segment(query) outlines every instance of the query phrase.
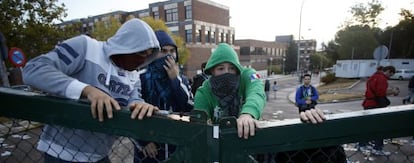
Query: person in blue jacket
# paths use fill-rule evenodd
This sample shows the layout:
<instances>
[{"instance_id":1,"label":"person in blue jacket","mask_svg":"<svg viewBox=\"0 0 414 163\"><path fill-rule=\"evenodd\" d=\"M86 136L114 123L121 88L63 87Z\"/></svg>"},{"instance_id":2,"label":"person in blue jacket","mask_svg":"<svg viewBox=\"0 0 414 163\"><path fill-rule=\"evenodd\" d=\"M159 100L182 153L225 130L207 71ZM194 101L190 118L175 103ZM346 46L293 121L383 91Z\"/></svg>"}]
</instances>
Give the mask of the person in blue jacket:
<instances>
[{"instance_id":1,"label":"person in blue jacket","mask_svg":"<svg viewBox=\"0 0 414 163\"><path fill-rule=\"evenodd\" d=\"M172 38L164 31L158 29L155 34L160 44L161 52L156 56L156 60L149 64L145 72L140 75L140 77L142 84L142 94L145 101L157 107L161 110L164 110L172 112L178 112L181 114L189 112L193 109L192 95L188 79L179 73L178 60L178 50L176 45ZM140 148L135 147L135 153L134 162L159 162L169 158L168 157L175 151L175 146L170 144L165 144L153 142L142 141L138 141Z\"/></svg>"},{"instance_id":2,"label":"person in blue jacket","mask_svg":"<svg viewBox=\"0 0 414 163\"><path fill-rule=\"evenodd\" d=\"M303 77L303 85L301 85L298 89L297 87L295 99L296 105L299 109L299 112L301 112L312 109L315 109L316 104L317 106L317 101L319 98L318 92L317 92L316 88L311 85L311 75L309 74L305 74Z\"/></svg>"}]
</instances>

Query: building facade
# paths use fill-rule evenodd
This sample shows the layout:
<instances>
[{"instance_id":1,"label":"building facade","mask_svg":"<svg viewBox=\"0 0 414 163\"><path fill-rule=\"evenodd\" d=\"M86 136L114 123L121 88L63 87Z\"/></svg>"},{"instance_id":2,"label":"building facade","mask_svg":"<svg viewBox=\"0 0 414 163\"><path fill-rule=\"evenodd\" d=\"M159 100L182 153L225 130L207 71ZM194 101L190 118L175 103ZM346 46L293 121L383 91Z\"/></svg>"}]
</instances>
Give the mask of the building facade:
<instances>
[{"instance_id":1,"label":"building facade","mask_svg":"<svg viewBox=\"0 0 414 163\"><path fill-rule=\"evenodd\" d=\"M249 39L244 39L242 40L235 40L235 45L240 47L240 61L243 65L247 67L251 67L259 71L267 70L270 72L267 74L275 73L275 67L282 72L285 59L287 53L288 45L287 43L279 43L272 41L264 41Z\"/></svg>"},{"instance_id":2,"label":"building facade","mask_svg":"<svg viewBox=\"0 0 414 163\"><path fill-rule=\"evenodd\" d=\"M229 8L228 7L209 0L171 0L161 2L151 3L147 9L144 9L130 12L118 11L82 19L65 22L60 25L61 27L71 23L81 22L82 26L81 33L89 33L93 30L94 22L109 20L110 16L117 17L122 24L125 21L127 17L133 15L134 17L141 18L150 16L157 20L163 20L171 32L182 37L186 43L186 48L190 51L190 56L186 63L182 66L184 74L190 78L200 72L201 72L201 64L207 61L217 44L223 42L233 45L235 36L235 29L229 26L230 18ZM234 47L237 52L239 47Z\"/></svg>"},{"instance_id":3,"label":"building facade","mask_svg":"<svg viewBox=\"0 0 414 163\"><path fill-rule=\"evenodd\" d=\"M316 44L317 44L316 40L312 39L308 39L310 40L295 40L296 44L298 45L299 51L299 57L300 55L299 62L300 70L304 71L308 71L309 69L310 61L310 57L311 55L316 53Z\"/></svg>"}]
</instances>

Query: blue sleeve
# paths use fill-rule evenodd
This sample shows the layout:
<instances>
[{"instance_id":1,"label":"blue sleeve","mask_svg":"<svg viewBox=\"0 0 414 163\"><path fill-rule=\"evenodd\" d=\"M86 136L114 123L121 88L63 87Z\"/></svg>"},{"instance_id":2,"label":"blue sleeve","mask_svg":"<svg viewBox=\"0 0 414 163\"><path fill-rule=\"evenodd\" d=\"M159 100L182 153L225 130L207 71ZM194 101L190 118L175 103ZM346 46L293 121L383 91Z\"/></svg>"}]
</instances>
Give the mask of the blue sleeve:
<instances>
[{"instance_id":1,"label":"blue sleeve","mask_svg":"<svg viewBox=\"0 0 414 163\"><path fill-rule=\"evenodd\" d=\"M297 87L295 99L297 105L302 105L306 104L306 103L304 98L302 98L303 90L302 91L302 87L301 85L298 89Z\"/></svg>"},{"instance_id":2,"label":"blue sleeve","mask_svg":"<svg viewBox=\"0 0 414 163\"><path fill-rule=\"evenodd\" d=\"M173 102L177 105L173 107L173 111L176 112L190 112L193 108L193 100L192 102L193 97L191 92L190 89L189 83L187 79L184 77L180 76L175 79L171 80L172 97L173 101Z\"/></svg>"},{"instance_id":3,"label":"blue sleeve","mask_svg":"<svg viewBox=\"0 0 414 163\"><path fill-rule=\"evenodd\" d=\"M316 88L312 86L311 85L312 93L311 100L313 101L317 101L319 98L318 92Z\"/></svg>"}]
</instances>

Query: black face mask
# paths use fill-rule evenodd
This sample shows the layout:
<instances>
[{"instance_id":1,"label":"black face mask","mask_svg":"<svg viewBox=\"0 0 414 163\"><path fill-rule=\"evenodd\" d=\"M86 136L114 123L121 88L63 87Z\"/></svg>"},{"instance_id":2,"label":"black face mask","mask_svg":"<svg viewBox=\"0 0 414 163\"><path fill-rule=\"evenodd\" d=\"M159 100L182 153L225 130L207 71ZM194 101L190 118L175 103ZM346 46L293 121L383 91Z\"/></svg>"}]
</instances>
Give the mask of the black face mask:
<instances>
[{"instance_id":1,"label":"black face mask","mask_svg":"<svg viewBox=\"0 0 414 163\"><path fill-rule=\"evenodd\" d=\"M210 79L210 84L213 94L218 97L219 101L219 107L224 110L223 111L224 115L222 116L234 116L238 117L239 112L240 108L240 98L238 95L238 90L239 86L240 76L236 74L226 73L218 76L212 76ZM219 118L221 117L217 117L215 118Z\"/></svg>"},{"instance_id":2,"label":"black face mask","mask_svg":"<svg viewBox=\"0 0 414 163\"><path fill-rule=\"evenodd\" d=\"M148 70L152 72L156 72L161 74L163 75L167 75L167 73L163 66L168 64L166 64L168 57L172 56L169 54L166 55L166 56L159 58L155 60L148 65Z\"/></svg>"},{"instance_id":3,"label":"black face mask","mask_svg":"<svg viewBox=\"0 0 414 163\"><path fill-rule=\"evenodd\" d=\"M226 73L218 76L212 76L210 79L211 86L213 93L217 96L224 96L235 93L236 92L239 86L239 82L240 78L237 74Z\"/></svg>"}]
</instances>

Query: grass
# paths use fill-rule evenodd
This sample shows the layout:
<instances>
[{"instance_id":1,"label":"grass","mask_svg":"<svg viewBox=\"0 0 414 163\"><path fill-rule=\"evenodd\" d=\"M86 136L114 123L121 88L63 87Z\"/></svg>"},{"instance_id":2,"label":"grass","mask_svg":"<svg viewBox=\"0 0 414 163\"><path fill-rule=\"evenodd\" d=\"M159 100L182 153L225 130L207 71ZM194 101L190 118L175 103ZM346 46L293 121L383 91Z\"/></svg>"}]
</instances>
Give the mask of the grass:
<instances>
[{"instance_id":1,"label":"grass","mask_svg":"<svg viewBox=\"0 0 414 163\"><path fill-rule=\"evenodd\" d=\"M347 89L348 88L358 81L357 79L338 79L333 82L328 84L321 85L317 88L319 93L319 102L336 102L341 101L356 100L363 99L364 97L363 92L357 91L354 92Z\"/></svg>"}]
</instances>

